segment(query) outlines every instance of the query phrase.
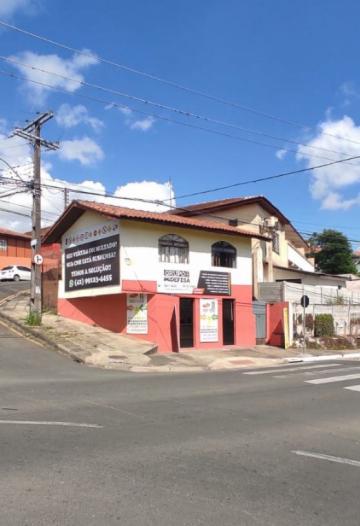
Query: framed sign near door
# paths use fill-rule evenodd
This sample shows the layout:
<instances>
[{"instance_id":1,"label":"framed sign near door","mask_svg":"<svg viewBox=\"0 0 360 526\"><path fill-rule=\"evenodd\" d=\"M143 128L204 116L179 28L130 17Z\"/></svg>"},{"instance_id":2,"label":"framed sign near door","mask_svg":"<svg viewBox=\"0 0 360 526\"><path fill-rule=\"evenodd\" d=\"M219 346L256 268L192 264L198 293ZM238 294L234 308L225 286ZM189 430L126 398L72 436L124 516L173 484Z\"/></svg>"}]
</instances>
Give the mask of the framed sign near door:
<instances>
[{"instance_id":1,"label":"framed sign near door","mask_svg":"<svg viewBox=\"0 0 360 526\"><path fill-rule=\"evenodd\" d=\"M218 299L203 299L203 298L199 300L200 308L200 342L216 342L219 340L218 327Z\"/></svg>"}]
</instances>

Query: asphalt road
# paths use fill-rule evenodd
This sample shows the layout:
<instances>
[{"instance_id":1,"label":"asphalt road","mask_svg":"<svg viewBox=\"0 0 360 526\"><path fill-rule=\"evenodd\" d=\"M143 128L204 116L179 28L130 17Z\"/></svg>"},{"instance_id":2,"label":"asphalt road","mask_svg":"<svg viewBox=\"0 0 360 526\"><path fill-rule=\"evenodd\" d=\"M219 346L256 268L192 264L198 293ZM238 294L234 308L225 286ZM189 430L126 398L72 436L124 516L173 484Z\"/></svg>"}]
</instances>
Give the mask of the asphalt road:
<instances>
[{"instance_id":1,"label":"asphalt road","mask_svg":"<svg viewBox=\"0 0 360 526\"><path fill-rule=\"evenodd\" d=\"M176 375L137 375L87 368L29 342L0 325L0 524L8 526L52 525L91 526L113 525L196 526L230 526L360 525L360 463L346 463L347 459L360 461L360 392L344 388L360 384L360 362L285 367L266 374L246 374L240 372ZM304 382L357 373L359 378L320 384ZM299 455L301 451L321 457ZM79 423L97 427L75 427Z\"/></svg>"},{"instance_id":2,"label":"asphalt road","mask_svg":"<svg viewBox=\"0 0 360 526\"><path fill-rule=\"evenodd\" d=\"M30 282L28 281L21 281L17 282L9 281L0 281L0 301L5 298L13 294L22 290L26 290L30 288Z\"/></svg>"}]
</instances>

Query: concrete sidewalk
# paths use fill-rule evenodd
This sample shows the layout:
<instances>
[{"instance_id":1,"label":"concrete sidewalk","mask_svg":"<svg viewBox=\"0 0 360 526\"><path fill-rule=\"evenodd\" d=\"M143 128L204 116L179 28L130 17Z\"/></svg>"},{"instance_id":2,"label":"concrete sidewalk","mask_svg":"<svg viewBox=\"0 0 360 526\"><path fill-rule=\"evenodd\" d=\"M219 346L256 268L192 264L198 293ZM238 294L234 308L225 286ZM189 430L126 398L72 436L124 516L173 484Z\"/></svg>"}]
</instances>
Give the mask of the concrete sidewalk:
<instances>
[{"instance_id":1,"label":"concrete sidewalk","mask_svg":"<svg viewBox=\"0 0 360 526\"><path fill-rule=\"evenodd\" d=\"M42 327L29 327L25 322L29 307L29 294L26 290L0 301L0 321L13 328L46 347L51 348L67 355L77 362L92 366L136 372L194 372L274 366L292 361L334 358L334 351L314 351L305 355L294 349L287 350L266 346L257 346L251 349L244 349L232 348L196 351L190 350L178 353L156 354L156 344L114 333L100 327L88 325L61 317L50 313L44 313ZM354 351L342 351L341 356L356 357Z\"/></svg>"}]
</instances>

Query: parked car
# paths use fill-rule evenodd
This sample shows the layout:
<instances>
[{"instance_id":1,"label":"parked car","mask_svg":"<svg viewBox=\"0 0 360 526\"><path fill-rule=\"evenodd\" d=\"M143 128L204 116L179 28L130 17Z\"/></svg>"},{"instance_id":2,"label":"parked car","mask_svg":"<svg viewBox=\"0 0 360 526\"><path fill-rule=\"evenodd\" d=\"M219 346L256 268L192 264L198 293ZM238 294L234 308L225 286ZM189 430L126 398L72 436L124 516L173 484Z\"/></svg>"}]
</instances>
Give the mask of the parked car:
<instances>
[{"instance_id":1,"label":"parked car","mask_svg":"<svg viewBox=\"0 0 360 526\"><path fill-rule=\"evenodd\" d=\"M0 281L9 280L18 281L22 280L27 281L31 281L31 269L25 266L21 266L11 265L12 266L7 266L0 270Z\"/></svg>"}]
</instances>

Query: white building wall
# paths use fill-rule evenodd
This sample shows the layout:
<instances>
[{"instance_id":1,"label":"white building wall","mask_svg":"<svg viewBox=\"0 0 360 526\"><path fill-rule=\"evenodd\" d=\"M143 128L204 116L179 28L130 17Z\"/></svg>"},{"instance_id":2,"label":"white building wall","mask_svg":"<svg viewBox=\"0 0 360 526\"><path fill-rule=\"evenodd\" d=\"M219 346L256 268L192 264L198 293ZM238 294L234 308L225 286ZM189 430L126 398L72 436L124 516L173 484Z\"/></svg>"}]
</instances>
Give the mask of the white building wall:
<instances>
[{"instance_id":1,"label":"white building wall","mask_svg":"<svg viewBox=\"0 0 360 526\"><path fill-rule=\"evenodd\" d=\"M59 283L59 298L71 298L95 296L121 292L121 280L160 281L164 269L188 270L190 274L191 286L196 289L200 271L208 271L227 272L231 274L231 284L236 285L252 285L252 277L251 239L238 236L225 235L192 229L135 221L109 219L95 212L85 212L69 229L62 238L62 266L64 274L64 249L76 246L92 241L94 237L89 238L89 234L98 231L96 239L102 239L115 234L120 234L120 285L94 288L69 292L65 292L63 278ZM160 237L170 233L177 234L185 238L189 243L189 264L160 263L158 253L158 241ZM237 267L233 268L211 267L211 245L218 241L227 241L237 248Z\"/></svg>"},{"instance_id":2,"label":"white building wall","mask_svg":"<svg viewBox=\"0 0 360 526\"><path fill-rule=\"evenodd\" d=\"M120 231L121 235L121 278L125 280L159 280L164 269L190 270L191 286L196 287L200 270L226 272L231 273L231 280L232 284L252 285L251 239L189 229L129 221L121 221ZM189 264L164 263L159 262L158 249L158 241L160 237L170 233L177 234L185 238L189 243ZM237 250L237 267L232 269L219 267L211 267L211 245L218 241L226 241L232 244Z\"/></svg>"},{"instance_id":3,"label":"white building wall","mask_svg":"<svg viewBox=\"0 0 360 526\"><path fill-rule=\"evenodd\" d=\"M295 266L305 271L307 271L314 272L315 270L313 265L303 256L289 244L288 245L288 258L289 262L293 263Z\"/></svg>"}]
</instances>

